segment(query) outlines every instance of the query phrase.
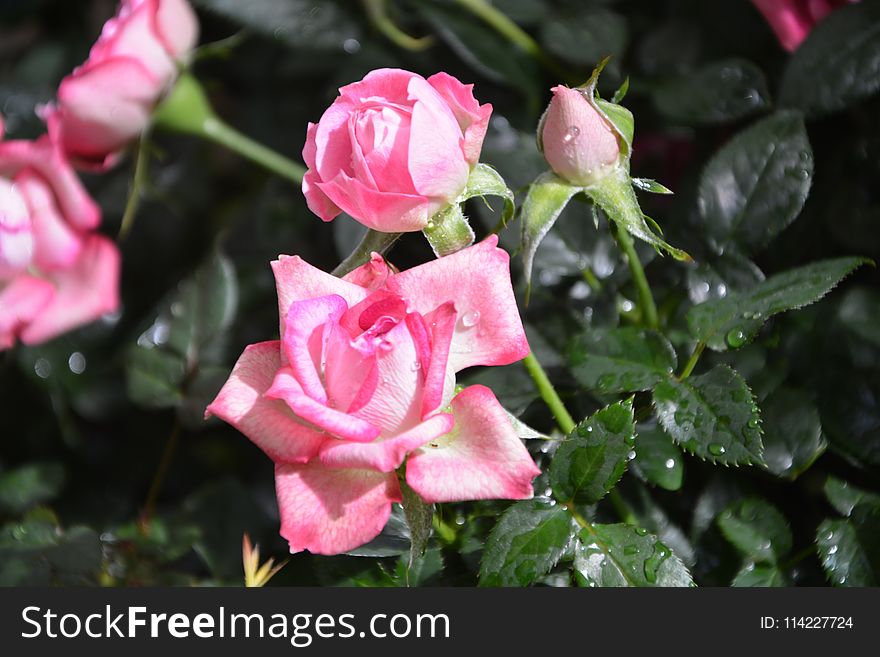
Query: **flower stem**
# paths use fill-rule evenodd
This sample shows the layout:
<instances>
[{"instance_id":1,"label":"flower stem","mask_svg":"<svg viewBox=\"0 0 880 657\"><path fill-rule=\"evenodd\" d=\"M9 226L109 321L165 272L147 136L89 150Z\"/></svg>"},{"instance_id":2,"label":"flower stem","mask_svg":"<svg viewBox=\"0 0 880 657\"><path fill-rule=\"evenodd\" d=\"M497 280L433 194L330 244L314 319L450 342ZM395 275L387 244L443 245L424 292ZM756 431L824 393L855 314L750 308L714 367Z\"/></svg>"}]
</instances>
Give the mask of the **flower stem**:
<instances>
[{"instance_id":1,"label":"flower stem","mask_svg":"<svg viewBox=\"0 0 880 657\"><path fill-rule=\"evenodd\" d=\"M706 346L706 342L700 341L695 347L689 359L678 378L678 380L683 380L690 376Z\"/></svg>"},{"instance_id":2,"label":"flower stem","mask_svg":"<svg viewBox=\"0 0 880 657\"><path fill-rule=\"evenodd\" d=\"M362 0L366 12L373 26L382 34L398 47L414 52L422 51L430 47L436 42L432 36L414 37L406 33L397 26L387 14L387 0Z\"/></svg>"},{"instance_id":3,"label":"flower stem","mask_svg":"<svg viewBox=\"0 0 880 657\"><path fill-rule=\"evenodd\" d=\"M553 414L560 428L566 435L575 429L576 424L563 403L540 363L532 352L524 358L522 362L535 383L539 394Z\"/></svg>"},{"instance_id":4,"label":"flower stem","mask_svg":"<svg viewBox=\"0 0 880 657\"><path fill-rule=\"evenodd\" d=\"M137 146L137 153L132 181L129 190L129 194L121 221L117 237L117 242L122 242L131 230L142 198L142 191L147 181L149 158L149 129L144 129Z\"/></svg>"},{"instance_id":5,"label":"flower stem","mask_svg":"<svg viewBox=\"0 0 880 657\"><path fill-rule=\"evenodd\" d=\"M204 121L203 130L203 135L211 140L281 176L301 183L305 172L304 167L241 133L216 117L210 117Z\"/></svg>"},{"instance_id":6,"label":"flower stem","mask_svg":"<svg viewBox=\"0 0 880 657\"><path fill-rule=\"evenodd\" d=\"M617 241L625 255L638 292L640 308L644 324L653 329L659 328L659 320L655 302L643 268L636 251L633 239L624 228L617 226L616 231Z\"/></svg>"},{"instance_id":7,"label":"flower stem","mask_svg":"<svg viewBox=\"0 0 880 657\"><path fill-rule=\"evenodd\" d=\"M333 276L341 277L369 261L373 252L383 254L401 237L402 233L384 233L370 229L348 257L339 264L332 272Z\"/></svg>"},{"instance_id":8,"label":"flower stem","mask_svg":"<svg viewBox=\"0 0 880 657\"><path fill-rule=\"evenodd\" d=\"M154 514L158 496L180 439L182 428L179 418L175 421L149 489L140 519L140 526L143 533L148 533L151 519Z\"/></svg>"},{"instance_id":9,"label":"flower stem","mask_svg":"<svg viewBox=\"0 0 880 657\"><path fill-rule=\"evenodd\" d=\"M561 67L556 61L549 57L537 42L506 15L485 0L455 0L455 2L481 19L512 43L531 56L562 80L572 81L572 75Z\"/></svg>"}]
</instances>

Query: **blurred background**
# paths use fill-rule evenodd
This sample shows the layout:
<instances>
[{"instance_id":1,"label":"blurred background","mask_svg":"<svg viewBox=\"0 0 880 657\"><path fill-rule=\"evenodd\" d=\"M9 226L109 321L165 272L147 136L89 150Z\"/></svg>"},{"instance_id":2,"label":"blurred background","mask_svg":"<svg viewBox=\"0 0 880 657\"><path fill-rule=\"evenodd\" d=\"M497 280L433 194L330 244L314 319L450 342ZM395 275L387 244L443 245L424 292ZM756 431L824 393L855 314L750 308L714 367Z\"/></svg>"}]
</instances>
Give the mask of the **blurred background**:
<instances>
[{"instance_id":1,"label":"blurred background","mask_svg":"<svg viewBox=\"0 0 880 657\"><path fill-rule=\"evenodd\" d=\"M230 426L201 416L246 344L277 337L277 307L269 260L295 253L322 269L331 270L356 244L362 228L345 216L325 225L308 211L298 187L213 144L156 131L151 137L148 180L133 228L123 243L122 311L46 345L0 352L0 584L235 584L241 581L241 536L246 530L267 555L284 558L288 547L278 535L272 462ZM656 179L675 191L672 197L642 197L643 209L663 227L667 241L690 252L698 264L687 267L639 246L672 341L686 358L691 343L682 317L689 306L751 285L767 275L818 259L849 254L880 258L880 100L860 97L841 110L808 115L807 128L816 163L812 189L801 215L769 247L751 252L712 250L697 201L700 175L709 158L736 133L776 110L781 78L790 56L748 0L495 0L492 4L531 37L525 49L454 0L393 0L377 22L374 3L349 0L193 0L203 27L194 69L220 116L243 133L298 160L308 121L316 121L342 86L379 67L400 67L426 75L443 70L475 86L475 97L495 107L481 160L496 167L519 195L546 166L535 147L534 130L554 85L582 83L602 56L612 55L599 89L608 96L629 77L627 104L637 118L632 175ZM751 495L769 499L788 519L798 547L812 546L816 525L833 511L823 490L830 475L877 494L880 455L880 278L866 267L817 305L774 319L754 344L738 352L707 356L706 362L734 362L760 399L767 436L812 448L807 457L782 451L779 477L755 468L727 471L676 452L672 478L659 482L636 464L621 486L640 518L690 566L699 584L728 585L742 561L711 521L729 502ZM605 221L595 228L587 203L572 203L537 253L532 301L522 312L532 345L578 418L610 400L580 387L566 365L569 338L591 326L626 324L635 293ZM0 0L0 105L9 138L34 138L45 130L33 110L52 99L60 79L82 61L116 4L110 0ZM370 557L295 555L272 584L401 585L406 532L397 515ZM435 547L410 584L474 585L482 543L504 503L444 505L439 515L453 538ZM509 410L540 431L551 432L553 424L522 367L516 364L464 376L490 385ZM130 157L108 174L83 178L104 212L103 232L117 235L134 167ZM783 583L822 585L826 580L816 555L808 553L787 567ZM389 259L403 269L433 257L422 235L403 237ZM493 209L473 200L467 207L479 238L498 221ZM503 232L502 245L515 253L520 233L516 222ZM865 540L880 543L876 520ZM556 572L545 583L567 583ZM514 257L514 281L523 289Z\"/></svg>"}]
</instances>

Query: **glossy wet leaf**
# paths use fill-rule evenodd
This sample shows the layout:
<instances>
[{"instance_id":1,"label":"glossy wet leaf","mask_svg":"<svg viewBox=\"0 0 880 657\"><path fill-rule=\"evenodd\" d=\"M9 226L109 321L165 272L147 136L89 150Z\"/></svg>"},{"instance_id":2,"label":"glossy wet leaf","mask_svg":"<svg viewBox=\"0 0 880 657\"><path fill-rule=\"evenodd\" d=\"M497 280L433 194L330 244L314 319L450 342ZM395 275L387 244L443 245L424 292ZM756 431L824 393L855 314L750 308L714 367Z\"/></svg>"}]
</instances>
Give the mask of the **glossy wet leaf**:
<instances>
[{"instance_id":1,"label":"glossy wet leaf","mask_svg":"<svg viewBox=\"0 0 880 657\"><path fill-rule=\"evenodd\" d=\"M356 21L336 3L328 0L286 0L280 3L273 0L250 0L243 2L236 0L192 0L196 6L224 17L256 32L292 47L326 50L341 50L342 42L347 38L360 37L360 30Z\"/></svg>"},{"instance_id":2,"label":"glossy wet leaf","mask_svg":"<svg viewBox=\"0 0 880 657\"><path fill-rule=\"evenodd\" d=\"M620 402L606 407L580 423L558 447L551 464L549 474L554 496L562 503L573 501L579 504L595 504L619 481L626 469L627 462L635 456L634 447L636 443L632 403Z\"/></svg>"},{"instance_id":3,"label":"glossy wet leaf","mask_svg":"<svg viewBox=\"0 0 880 657\"><path fill-rule=\"evenodd\" d=\"M738 572L731 583L731 586L738 587L782 587L789 586L789 580L778 566L770 564L757 564L749 562Z\"/></svg>"},{"instance_id":4,"label":"glossy wet leaf","mask_svg":"<svg viewBox=\"0 0 880 657\"><path fill-rule=\"evenodd\" d=\"M675 491L681 488L684 475L684 460L680 450L672 441L670 437L658 426L647 427L639 426L637 434L635 449L636 456L630 467L651 484L670 491Z\"/></svg>"},{"instance_id":5,"label":"glossy wet leaf","mask_svg":"<svg viewBox=\"0 0 880 657\"><path fill-rule=\"evenodd\" d=\"M717 520L718 525L724 535L746 558L759 563L776 563L783 558L791 551L793 538L788 522L778 509L764 500L752 498L734 503L722 511Z\"/></svg>"},{"instance_id":6,"label":"glossy wet leaf","mask_svg":"<svg viewBox=\"0 0 880 657\"><path fill-rule=\"evenodd\" d=\"M795 478L810 466L826 449L827 443L823 435L819 414L808 395L800 391L786 388L777 390L761 404L763 427L764 460L768 470L780 477Z\"/></svg>"},{"instance_id":7,"label":"glossy wet leaf","mask_svg":"<svg viewBox=\"0 0 880 657\"><path fill-rule=\"evenodd\" d=\"M723 253L735 246L752 253L763 248L798 216L807 198L811 185L814 165L813 156L803 119L798 112L785 111L777 113L752 125L734 137L710 160L701 177L698 196L698 204L708 242L716 252Z\"/></svg>"},{"instance_id":8,"label":"glossy wet leaf","mask_svg":"<svg viewBox=\"0 0 880 657\"><path fill-rule=\"evenodd\" d=\"M816 537L818 552L829 581L834 586L877 586L880 582L880 505L858 505L853 510L851 516L847 519L824 520L818 527Z\"/></svg>"},{"instance_id":9,"label":"glossy wet leaf","mask_svg":"<svg viewBox=\"0 0 880 657\"><path fill-rule=\"evenodd\" d=\"M658 382L672 374L677 362L675 352L667 339L657 331L632 327L606 329L591 329L576 337L568 349L568 359L571 373L588 389L604 393L627 392L648 390Z\"/></svg>"},{"instance_id":10,"label":"glossy wet leaf","mask_svg":"<svg viewBox=\"0 0 880 657\"><path fill-rule=\"evenodd\" d=\"M769 104L770 98L766 80L761 70L750 62L740 59L732 59L707 64L696 71L671 79L658 85L652 96L659 111L673 120L687 124L708 124L730 122L758 112Z\"/></svg>"},{"instance_id":11,"label":"glossy wet leaf","mask_svg":"<svg viewBox=\"0 0 880 657\"><path fill-rule=\"evenodd\" d=\"M371 541L344 554L353 556L364 557L385 557L402 555L408 564L412 543L411 532L406 520L402 507L394 504L389 520L379 535Z\"/></svg>"},{"instance_id":12,"label":"glossy wet leaf","mask_svg":"<svg viewBox=\"0 0 880 657\"><path fill-rule=\"evenodd\" d=\"M849 516L855 507L861 505L876 506L880 507L880 494L868 491L837 477L829 476L824 487L825 494L831 504L841 515Z\"/></svg>"},{"instance_id":13,"label":"glossy wet leaf","mask_svg":"<svg viewBox=\"0 0 880 657\"><path fill-rule=\"evenodd\" d=\"M754 398L748 386L739 374L725 365L718 365L705 374L690 377L682 381L668 379L658 384L653 391L653 399L659 422L668 435L685 450L703 459L728 465L762 464L763 460L760 415Z\"/></svg>"},{"instance_id":14,"label":"glossy wet leaf","mask_svg":"<svg viewBox=\"0 0 880 657\"><path fill-rule=\"evenodd\" d=\"M593 524L579 532L574 558L575 577L580 586L619 587L687 587L693 585L692 577L686 567L671 549L645 530L625 524Z\"/></svg>"},{"instance_id":15,"label":"glossy wet leaf","mask_svg":"<svg viewBox=\"0 0 880 657\"><path fill-rule=\"evenodd\" d=\"M195 393L200 403L206 399L210 401L222 385L224 378L216 369L225 358L222 350L225 334L234 319L238 303L238 290L235 272L229 260L220 254L214 254L201 268L179 285L177 290L162 303L153 324L143 332L129 350L126 373L128 394L132 400L143 406L159 408L182 406L190 394Z\"/></svg>"},{"instance_id":16,"label":"glossy wet leaf","mask_svg":"<svg viewBox=\"0 0 880 657\"><path fill-rule=\"evenodd\" d=\"M522 252L525 281L530 281L533 262L537 250L542 240L555 223L562 211L574 195L581 189L571 185L551 172L546 172L537 178L531 185L521 208L522 231Z\"/></svg>"},{"instance_id":17,"label":"glossy wet leaf","mask_svg":"<svg viewBox=\"0 0 880 657\"><path fill-rule=\"evenodd\" d=\"M843 109L880 90L880 5L874 2L864 2L835 10L812 30L807 38L791 56L784 71L779 98L780 105L798 108L810 115L816 116Z\"/></svg>"},{"instance_id":18,"label":"glossy wet leaf","mask_svg":"<svg viewBox=\"0 0 880 657\"><path fill-rule=\"evenodd\" d=\"M687 321L691 333L696 339L706 342L709 347L718 351L741 347L752 339L769 318L779 313L803 307L819 300L835 287L840 281L860 266L871 261L864 258L852 257L843 257L813 263L772 276L745 292L729 294L725 297L709 301L694 307L687 313Z\"/></svg>"},{"instance_id":19,"label":"glossy wet leaf","mask_svg":"<svg viewBox=\"0 0 880 657\"><path fill-rule=\"evenodd\" d=\"M481 562L479 580L480 586L526 586L549 571L557 562L569 544L572 520L568 512L563 506L544 499L535 499L515 503L503 514L489 535Z\"/></svg>"}]
</instances>

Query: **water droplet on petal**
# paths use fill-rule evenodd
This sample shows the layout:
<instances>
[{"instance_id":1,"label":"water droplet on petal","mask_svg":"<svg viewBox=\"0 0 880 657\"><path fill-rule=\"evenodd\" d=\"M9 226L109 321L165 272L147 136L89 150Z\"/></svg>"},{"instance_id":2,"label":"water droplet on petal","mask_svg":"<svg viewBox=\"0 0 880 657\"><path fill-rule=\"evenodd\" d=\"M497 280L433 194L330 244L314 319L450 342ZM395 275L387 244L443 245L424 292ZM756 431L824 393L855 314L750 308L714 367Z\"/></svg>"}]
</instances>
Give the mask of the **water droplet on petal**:
<instances>
[{"instance_id":1,"label":"water droplet on petal","mask_svg":"<svg viewBox=\"0 0 880 657\"><path fill-rule=\"evenodd\" d=\"M480 318L480 312L476 310L473 310L464 314L461 321L463 326L467 328L472 328L479 322Z\"/></svg>"},{"instance_id":2,"label":"water droplet on petal","mask_svg":"<svg viewBox=\"0 0 880 657\"><path fill-rule=\"evenodd\" d=\"M410 367L411 371L417 371L421 369L421 363L417 360L412 363Z\"/></svg>"},{"instance_id":3,"label":"water droplet on petal","mask_svg":"<svg viewBox=\"0 0 880 657\"><path fill-rule=\"evenodd\" d=\"M569 143L577 138L580 133L579 127L575 125L570 125L563 137L563 143Z\"/></svg>"}]
</instances>

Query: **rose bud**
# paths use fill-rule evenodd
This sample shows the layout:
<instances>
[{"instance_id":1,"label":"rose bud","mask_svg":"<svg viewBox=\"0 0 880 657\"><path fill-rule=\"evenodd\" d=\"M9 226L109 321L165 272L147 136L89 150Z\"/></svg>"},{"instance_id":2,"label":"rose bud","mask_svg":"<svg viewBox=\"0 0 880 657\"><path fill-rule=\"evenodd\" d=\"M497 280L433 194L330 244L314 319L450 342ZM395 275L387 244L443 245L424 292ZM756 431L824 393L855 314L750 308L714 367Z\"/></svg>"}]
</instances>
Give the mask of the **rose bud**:
<instances>
[{"instance_id":1,"label":"rose bud","mask_svg":"<svg viewBox=\"0 0 880 657\"><path fill-rule=\"evenodd\" d=\"M563 86L552 88L553 96L539 127L539 141L545 158L555 173L573 185L586 186L594 183L617 165L620 158L620 149L617 133L581 91Z\"/></svg>"},{"instance_id":2,"label":"rose bud","mask_svg":"<svg viewBox=\"0 0 880 657\"><path fill-rule=\"evenodd\" d=\"M0 350L12 347L18 339L27 344L41 343L71 329L94 320L118 307L119 253L113 242L93 232L100 221L100 210L84 189L64 156L46 135L36 141L2 140L2 121L0 121Z\"/></svg>"},{"instance_id":3,"label":"rose bud","mask_svg":"<svg viewBox=\"0 0 880 657\"><path fill-rule=\"evenodd\" d=\"M410 232L424 229L433 215L456 200L464 190L471 168L477 164L492 108L490 104L480 105L474 98L471 85L465 85L446 73L439 73L426 79L414 73L396 69L380 69L370 72L362 81L340 88L340 94L316 124L309 124L303 157L308 168L302 186L309 208L324 221L330 221L343 211L371 229L383 232Z\"/></svg>"},{"instance_id":4,"label":"rose bud","mask_svg":"<svg viewBox=\"0 0 880 657\"><path fill-rule=\"evenodd\" d=\"M122 0L116 15L105 24L101 35L90 51L88 60L64 79L59 86L56 104L43 109L43 117L47 122L50 135L78 165L101 169L110 166L118 159L118 152L139 135L148 124L153 109L172 85L178 74L178 62L185 60L197 41L198 23L194 12L186 0Z\"/></svg>"}]
</instances>

